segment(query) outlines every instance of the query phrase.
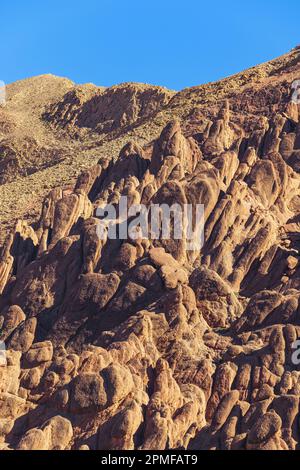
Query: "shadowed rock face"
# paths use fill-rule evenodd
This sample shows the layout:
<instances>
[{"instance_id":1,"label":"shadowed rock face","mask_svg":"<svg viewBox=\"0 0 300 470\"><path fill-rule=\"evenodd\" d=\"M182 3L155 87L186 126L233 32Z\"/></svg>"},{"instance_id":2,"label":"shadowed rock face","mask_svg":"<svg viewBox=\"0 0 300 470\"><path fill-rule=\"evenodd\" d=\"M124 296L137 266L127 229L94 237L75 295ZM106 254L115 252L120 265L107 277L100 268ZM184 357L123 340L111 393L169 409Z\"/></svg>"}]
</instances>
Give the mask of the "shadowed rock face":
<instances>
[{"instance_id":1,"label":"shadowed rock face","mask_svg":"<svg viewBox=\"0 0 300 470\"><path fill-rule=\"evenodd\" d=\"M171 119L162 130L159 137L147 147L131 140L122 149L118 159L103 158L94 166L82 172L73 186L53 189L43 202L39 221L31 227L26 221L19 221L3 246L0 261L0 340L6 342L7 366L0 366L0 449L214 449L275 450L298 449L300 441L299 429L300 367L292 361L293 345L300 335L299 305L300 285L299 251L300 181L298 162L300 135L298 105L291 105L292 81L286 81L281 89L277 83L265 83L265 88L250 83L243 96L237 92L229 100L221 101L216 112L198 109L184 119ZM117 204L122 196L127 196L131 204L205 204L204 244L201 250L187 251L187 239L136 240L129 236L124 240L98 239L96 210L99 205ZM100 114L91 115L89 100L85 108L68 120L67 126L99 119ZM296 61L277 72L293 79L298 67ZM59 105L53 112L58 127L64 111ZM96 101L106 109L106 101L101 92ZM237 101L249 107L247 112L237 108ZM181 92L187 99L197 91L193 90ZM155 109L147 103L146 116ZM136 119L143 108L138 101ZM117 119L112 126L121 127ZM181 98L175 96L172 105Z\"/></svg>"}]
</instances>

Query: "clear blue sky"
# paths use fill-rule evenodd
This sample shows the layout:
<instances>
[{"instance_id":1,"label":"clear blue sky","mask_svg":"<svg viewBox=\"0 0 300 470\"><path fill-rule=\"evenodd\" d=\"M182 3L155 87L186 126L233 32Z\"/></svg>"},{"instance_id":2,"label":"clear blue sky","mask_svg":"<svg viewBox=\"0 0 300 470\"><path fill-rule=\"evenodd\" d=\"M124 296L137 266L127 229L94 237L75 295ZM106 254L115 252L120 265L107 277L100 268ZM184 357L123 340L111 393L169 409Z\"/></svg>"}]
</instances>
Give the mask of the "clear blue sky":
<instances>
[{"instance_id":1,"label":"clear blue sky","mask_svg":"<svg viewBox=\"0 0 300 470\"><path fill-rule=\"evenodd\" d=\"M1 57L0 78L7 83L30 76L48 73L67 77L79 83L92 82L98 85L107 86L127 81L134 81L161 85L174 89L179 89L219 79L275 57L284 53L300 43L300 4L299 0L204 1L194 0L70 0L52 1L22 0L2 1L0 7L0 51Z\"/></svg>"}]
</instances>

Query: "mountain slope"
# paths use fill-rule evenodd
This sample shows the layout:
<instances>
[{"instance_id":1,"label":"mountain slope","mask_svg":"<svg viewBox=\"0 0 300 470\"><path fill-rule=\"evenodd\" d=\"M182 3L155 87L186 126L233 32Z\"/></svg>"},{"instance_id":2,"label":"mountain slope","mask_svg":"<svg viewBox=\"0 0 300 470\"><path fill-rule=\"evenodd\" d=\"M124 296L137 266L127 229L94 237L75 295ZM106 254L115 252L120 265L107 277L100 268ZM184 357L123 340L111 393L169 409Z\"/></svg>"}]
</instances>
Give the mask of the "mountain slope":
<instances>
[{"instance_id":1,"label":"mountain slope","mask_svg":"<svg viewBox=\"0 0 300 470\"><path fill-rule=\"evenodd\" d=\"M177 118L181 119L185 133L195 134L204 130L208 118L216 117L221 101L230 97L232 107L236 112L234 119L238 122L246 120L246 126L253 126L257 115L271 114L289 98L290 86L294 79L298 79L300 52L297 48L287 54L272 61L218 82L184 90L178 93L157 87L130 84L113 87L107 90L91 85L75 86L71 81L52 76L43 76L18 82L7 87L8 102L5 108L0 109L0 183L1 216L0 243L4 240L7 229L11 228L17 219L24 217L30 221L35 221L39 216L38 208L43 198L51 188L61 185L69 185L83 169L95 164L101 156L116 158L122 147L131 139L143 146L158 137L162 129L170 119ZM64 107L68 108L70 99L78 94L84 108L95 105L97 118L97 97L104 93L108 100L112 100L113 106L119 106L119 100L123 89L128 97L120 104L126 116L134 116L133 122L129 120L122 126L111 131L99 132L99 121L91 122L96 127L66 126L64 122L57 125L58 116L52 115L56 107L63 113ZM151 91L149 99L154 101L152 105L148 104L147 112L135 115L135 102L136 89L143 87ZM152 107L155 116L147 114Z\"/></svg>"},{"instance_id":2,"label":"mountain slope","mask_svg":"<svg viewBox=\"0 0 300 470\"><path fill-rule=\"evenodd\" d=\"M7 86L7 103L5 107L0 108L0 181L1 217L0 244L8 229L21 216L33 222L39 216L38 209L41 200L50 189L62 184L69 185L83 168L89 167L103 155L115 156L124 144L125 135L130 136L127 126L134 125L137 120L152 117L161 106L168 102L173 93L163 88L137 84L125 84L106 89L92 85L76 86L69 80L49 75L24 80ZM82 122L71 124L72 117L77 108ZM121 136L115 136L113 131L121 131L126 127ZM148 136L146 135L138 139L144 143ZM84 115L88 116L91 122L84 122Z\"/></svg>"},{"instance_id":3,"label":"mountain slope","mask_svg":"<svg viewBox=\"0 0 300 470\"><path fill-rule=\"evenodd\" d=\"M299 311L300 149L299 106L292 101L293 83L299 76L300 50L296 50L280 58L219 82L174 93L157 87L129 84L102 90L90 85L75 88L68 80L52 90L51 100L30 104L34 110L28 124L39 137L38 144L61 149L63 160L47 166L0 187L6 198L4 218L12 211L12 193L23 187L26 201L30 184L38 191L31 201L38 201L47 188L58 185L31 214L19 206L14 211L36 220L32 227L25 221L19 221L4 244L0 259L0 340L6 342L7 364L0 368L0 449L215 449L272 450L299 449L299 428L300 370L293 346L300 333ZM98 239L96 207L118 203L125 194L131 203L192 205L204 204L204 243L201 248L187 249L187 234L181 239L137 239L128 233L124 240ZM25 103L17 84L12 99ZM38 88L44 80L59 84L61 79L37 78ZM20 145L29 131L24 124L18 124L24 131ZM8 103L5 113L13 115L13 105ZM11 128L6 133L12 141L16 139ZM76 154L67 157L67 149Z\"/></svg>"}]
</instances>

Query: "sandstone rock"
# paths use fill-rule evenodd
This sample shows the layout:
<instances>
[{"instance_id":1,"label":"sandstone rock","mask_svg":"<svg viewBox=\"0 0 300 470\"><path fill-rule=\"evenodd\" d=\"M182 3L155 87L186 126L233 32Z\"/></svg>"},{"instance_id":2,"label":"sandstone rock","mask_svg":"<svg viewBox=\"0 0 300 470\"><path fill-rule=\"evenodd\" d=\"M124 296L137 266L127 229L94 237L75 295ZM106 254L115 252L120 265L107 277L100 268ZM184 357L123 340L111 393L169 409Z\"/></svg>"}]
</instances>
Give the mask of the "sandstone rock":
<instances>
[{"instance_id":1,"label":"sandstone rock","mask_svg":"<svg viewBox=\"0 0 300 470\"><path fill-rule=\"evenodd\" d=\"M0 406L1 418L7 419L6 418L14 420L25 411L26 404L25 400L14 395L9 393L1 393L0 396Z\"/></svg>"},{"instance_id":2,"label":"sandstone rock","mask_svg":"<svg viewBox=\"0 0 300 470\"><path fill-rule=\"evenodd\" d=\"M10 98L0 118L4 162L0 163L0 182L18 176L12 185L0 185L3 222L0 228L0 342L0 412L0 450L103 450L293 450L299 448L299 412L300 378L297 348L299 334L299 213L300 134L299 109L290 100L299 62L299 49L287 55L215 84L185 90L175 93L157 87L127 84L105 89L44 76L10 85ZM126 195L130 209L135 204L174 206L181 210L189 203L193 216L203 204L203 219L189 225L186 215L182 221L182 237L176 238L176 213L166 214L159 220L157 238L144 239L127 230L121 240L99 235L99 209L112 204L116 209L115 229L124 229L127 216L119 212L118 203ZM28 122L22 118L24 109L30 118L32 136L28 139ZM83 170L75 182L73 178L79 169ZM39 196L47 193L42 207ZM10 235L5 234L7 225L13 229ZM163 228L171 229L164 239Z\"/></svg>"},{"instance_id":3,"label":"sandstone rock","mask_svg":"<svg viewBox=\"0 0 300 470\"><path fill-rule=\"evenodd\" d=\"M217 410L214 415L212 423L212 428L214 431L218 431L223 425L225 423L233 408L237 402L239 398L239 391L238 393L237 389L226 394L219 405Z\"/></svg>"},{"instance_id":4,"label":"sandstone rock","mask_svg":"<svg viewBox=\"0 0 300 470\"><path fill-rule=\"evenodd\" d=\"M199 150L192 140L185 139L181 132L180 123L177 121L171 121L164 129L154 148L150 168L150 172L157 173L163 163L163 158L170 155L178 157L185 171L192 172L197 162L197 159L200 158L200 154Z\"/></svg>"},{"instance_id":5,"label":"sandstone rock","mask_svg":"<svg viewBox=\"0 0 300 470\"><path fill-rule=\"evenodd\" d=\"M27 432L21 439L18 445L17 449L20 450L48 450L47 444L44 433L41 429L40 429L35 428L28 431Z\"/></svg>"},{"instance_id":6,"label":"sandstone rock","mask_svg":"<svg viewBox=\"0 0 300 470\"><path fill-rule=\"evenodd\" d=\"M51 361L53 356L53 346L51 342L50 341L46 341L42 343L37 343L33 344L29 351L26 354L26 359L29 364L34 365L39 364L45 362Z\"/></svg>"},{"instance_id":7,"label":"sandstone rock","mask_svg":"<svg viewBox=\"0 0 300 470\"><path fill-rule=\"evenodd\" d=\"M190 285L194 291L196 296L198 308L202 311L203 316L210 326L219 327L224 327L242 312L242 308L238 300L229 285L225 282L213 271L203 267L194 271L190 277Z\"/></svg>"},{"instance_id":8,"label":"sandstone rock","mask_svg":"<svg viewBox=\"0 0 300 470\"><path fill-rule=\"evenodd\" d=\"M0 340L5 341L12 333L26 318L25 314L24 313L20 307L16 305L14 305L7 308L3 311L1 316L3 316L3 322L0 335Z\"/></svg>"},{"instance_id":9,"label":"sandstone rock","mask_svg":"<svg viewBox=\"0 0 300 470\"><path fill-rule=\"evenodd\" d=\"M73 430L70 422L66 419L60 416L55 416L45 423L43 425L41 429L35 428L30 430L23 436L18 445L18 450L64 450L72 438L73 434Z\"/></svg>"},{"instance_id":10,"label":"sandstone rock","mask_svg":"<svg viewBox=\"0 0 300 470\"><path fill-rule=\"evenodd\" d=\"M113 364L102 371L101 375L102 375L107 396L107 402L109 406L123 399L133 390L134 386L132 375L128 369L117 364Z\"/></svg>"},{"instance_id":11,"label":"sandstone rock","mask_svg":"<svg viewBox=\"0 0 300 470\"><path fill-rule=\"evenodd\" d=\"M51 241L51 246L54 246L60 239L69 235L70 230L72 226L76 223L80 216L87 218L91 216L92 211L92 207L90 202L86 195L78 193L80 194L72 194L64 197L57 202L55 207L53 227Z\"/></svg>"},{"instance_id":12,"label":"sandstone rock","mask_svg":"<svg viewBox=\"0 0 300 470\"><path fill-rule=\"evenodd\" d=\"M41 373L39 369L37 368L32 368L30 369L26 369L26 370L22 372L21 383L22 387L29 390L37 388L40 382L41 378Z\"/></svg>"},{"instance_id":13,"label":"sandstone rock","mask_svg":"<svg viewBox=\"0 0 300 470\"><path fill-rule=\"evenodd\" d=\"M282 425L280 417L275 413L270 412L263 415L257 422L253 427L250 432L247 439L247 449L268 450L287 450L287 447L280 438L280 430Z\"/></svg>"},{"instance_id":14,"label":"sandstone rock","mask_svg":"<svg viewBox=\"0 0 300 470\"><path fill-rule=\"evenodd\" d=\"M69 420L60 416L55 416L45 423L43 424L42 429L46 441L48 441L48 446L47 446L49 450L63 450L67 447L71 440L73 436L73 431L72 426Z\"/></svg>"},{"instance_id":15,"label":"sandstone rock","mask_svg":"<svg viewBox=\"0 0 300 470\"><path fill-rule=\"evenodd\" d=\"M9 338L8 343L8 347L17 351L27 352L31 347L34 341L35 332L37 323L37 320L34 318L29 318L24 321L13 333L11 337Z\"/></svg>"},{"instance_id":16,"label":"sandstone rock","mask_svg":"<svg viewBox=\"0 0 300 470\"><path fill-rule=\"evenodd\" d=\"M94 411L105 407L107 403L107 396L106 391L104 385L104 381L102 377L98 374L94 373L84 373L77 376L72 384L71 393L71 410L74 412Z\"/></svg>"},{"instance_id":17,"label":"sandstone rock","mask_svg":"<svg viewBox=\"0 0 300 470\"><path fill-rule=\"evenodd\" d=\"M143 416L141 408L135 401L131 401L124 409L119 413L114 421L111 431L111 448L114 450L134 450L134 437L139 427L143 421ZM103 436L99 433L98 439L99 444L98 445L100 449L103 441Z\"/></svg>"}]
</instances>

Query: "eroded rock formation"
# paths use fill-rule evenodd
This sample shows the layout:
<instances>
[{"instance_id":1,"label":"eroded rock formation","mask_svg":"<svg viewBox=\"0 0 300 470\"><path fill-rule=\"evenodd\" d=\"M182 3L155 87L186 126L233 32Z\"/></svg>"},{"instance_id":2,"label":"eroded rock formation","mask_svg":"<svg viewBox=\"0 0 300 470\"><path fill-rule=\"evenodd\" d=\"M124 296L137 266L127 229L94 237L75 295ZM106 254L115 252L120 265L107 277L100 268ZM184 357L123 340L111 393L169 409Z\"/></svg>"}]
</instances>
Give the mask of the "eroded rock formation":
<instances>
[{"instance_id":1,"label":"eroded rock formation","mask_svg":"<svg viewBox=\"0 0 300 470\"><path fill-rule=\"evenodd\" d=\"M299 449L300 437L299 425L300 367L292 361L293 345L300 335L299 307L300 283L299 251L300 181L298 161L300 134L298 107L288 104L257 117L252 127L237 118L227 99L201 133L186 132L186 124L177 119L169 122L153 145L143 148L134 142L128 142L114 163L103 158L93 167L83 172L71 190L55 189L44 200L39 223L31 226L20 220L5 242L0 259L0 340L5 342L7 364L0 367L0 449L209 449ZM122 196L127 196L130 204L205 204L204 246L199 250L187 251L187 239L135 239L128 234L125 240L98 239L96 209L110 203L117 206ZM79 119L89 119L88 109Z\"/></svg>"}]
</instances>

